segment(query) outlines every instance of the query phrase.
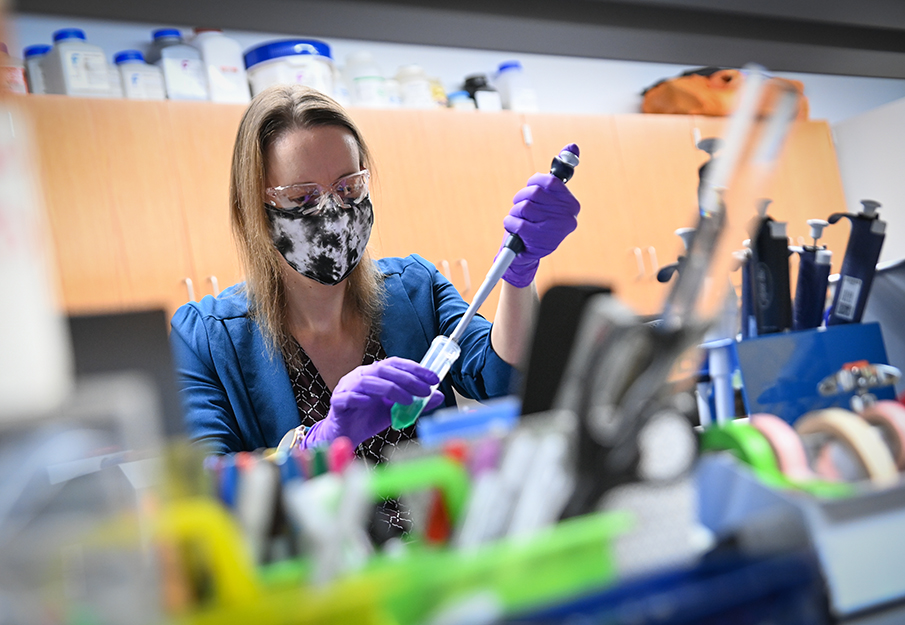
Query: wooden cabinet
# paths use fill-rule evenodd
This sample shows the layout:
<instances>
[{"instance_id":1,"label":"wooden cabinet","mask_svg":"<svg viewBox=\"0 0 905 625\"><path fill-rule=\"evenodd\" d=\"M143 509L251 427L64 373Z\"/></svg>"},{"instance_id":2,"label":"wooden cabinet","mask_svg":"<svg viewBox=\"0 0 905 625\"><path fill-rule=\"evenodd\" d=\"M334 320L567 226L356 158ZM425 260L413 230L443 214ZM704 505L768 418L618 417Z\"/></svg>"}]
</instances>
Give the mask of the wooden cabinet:
<instances>
[{"instance_id":1,"label":"wooden cabinet","mask_svg":"<svg viewBox=\"0 0 905 625\"><path fill-rule=\"evenodd\" d=\"M606 116L351 109L373 153L372 192L375 208L375 225L370 246L374 257L418 253L439 266L469 301L488 270L503 237L502 221L514 196L532 173L549 171L551 158L568 142L580 145L582 162L568 186L583 204L578 227L555 253L542 262L537 281L541 291L558 282L591 282L607 284L639 313L657 312L669 287L654 280L658 268L673 261L683 249L675 229L694 225L697 212L698 169L707 156L695 148L695 136L718 136L727 120L686 116ZM185 280L191 279L197 299L242 279L229 223L228 190L232 146L244 107L199 102L146 102L31 96L25 100L35 129L45 199L55 242L64 301L70 311L103 310L161 306L171 311L188 299ZM796 126L782 155L770 213L787 222L793 242L807 234L806 219L844 210L844 198L829 129L825 122L804 122ZM838 226L826 232L838 268L848 231ZM481 310L490 319L493 315L497 298L495 291Z\"/></svg>"},{"instance_id":2,"label":"wooden cabinet","mask_svg":"<svg viewBox=\"0 0 905 625\"><path fill-rule=\"evenodd\" d=\"M196 298L210 291L211 277L225 286L240 279L235 250L229 232L228 207L228 177L232 142L244 107L193 103L79 99L62 96L35 96L24 99L36 139L41 185L55 243L63 301L69 312L80 312L161 307L170 312L189 299L187 279L194 287Z\"/></svg>"},{"instance_id":3,"label":"wooden cabinet","mask_svg":"<svg viewBox=\"0 0 905 625\"><path fill-rule=\"evenodd\" d=\"M419 254L445 272L464 297L469 300L489 269L504 236L502 221L511 205L512 197L533 171L521 133L521 118L513 114L472 114L449 110L407 111L385 111L353 109L351 115L360 127L373 153L375 168L372 192L375 208L375 226L369 246L376 257ZM488 298L481 312L492 318L498 298L498 287Z\"/></svg>"}]
</instances>

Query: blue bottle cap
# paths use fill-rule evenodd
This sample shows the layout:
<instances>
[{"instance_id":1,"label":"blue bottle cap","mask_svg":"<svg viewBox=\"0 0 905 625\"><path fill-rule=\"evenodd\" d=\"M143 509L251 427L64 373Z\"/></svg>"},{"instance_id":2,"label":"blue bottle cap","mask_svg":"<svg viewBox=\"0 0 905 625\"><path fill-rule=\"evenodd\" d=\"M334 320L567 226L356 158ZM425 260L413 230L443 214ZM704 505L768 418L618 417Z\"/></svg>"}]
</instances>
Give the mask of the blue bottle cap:
<instances>
[{"instance_id":1,"label":"blue bottle cap","mask_svg":"<svg viewBox=\"0 0 905 625\"><path fill-rule=\"evenodd\" d=\"M45 44L37 44L26 47L23 52L23 57L27 59L33 56L37 56L46 54L53 48L49 45Z\"/></svg>"},{"instance_id":2,"label":"blue bottle cap","mask_svg":"<svg viewBox=\"0 0 905 625\"><path fill-rule=\"evenodd\" d=\"M291 39L265 43L250 49L244 56L246 68L250 69L254 65L277 58L299 55L307 55L320 56L332 59L329 45L322 41L307 39Z\"/></svg>"},{"instance_id":3,"label":"blue bottle cap","mask_svg":"<svg viewBox=\"0 0 905 625\"><path fill-rule=\"evenodd\" d=\"M144 62L144 58L141 52L137 50L124 50L115 54L114 58L114 62L118 64L131 61L135 61Z\"/></svg>"},{"instance_id":4,"label":"blue bottle cap","mask_svg":"<svg viewBox=\"0 0 905 625\"><path fill-rule=\"evenodd\" d=\"M71 39L75 39L86 40L85 32L80 29L76 28L67 28L58 30L53 33L53 41L56 42Z\"/></svg>"},{"instance_id":5,"label":"blue bottle cap","mask_svg":"<svg viewBox=\"0 0 905 625\"><path fill-rule=\"evenodd\" d=\"M470 99L471 97L467 91L463 90L455 91L448 93L447 97L450 101L458 99Z\"/></svg>"},{"instance_id":6,"label":"blue bottle cap","mask_svg":"<svg viewBox=\"0 0 905 625\"><path fill-rule=\"evenodd\" d=\"M504 71L512 69L522 69L521 63L517 60L510 60L499 64L498 68L498 72L501 73Z\"/></svg>"},{"instance_id":7,"label":"blue bottle cap","mask_svg":"<svg viewBox=\"0 0 905 625\"><path fill-rule=\"evenodd\" d=\"M166 28L162 29L157 29L152 32L152 37L155 41L162 38L182 38L181 33L178 29L170 28Z\"/></svg>"}]
</instances>

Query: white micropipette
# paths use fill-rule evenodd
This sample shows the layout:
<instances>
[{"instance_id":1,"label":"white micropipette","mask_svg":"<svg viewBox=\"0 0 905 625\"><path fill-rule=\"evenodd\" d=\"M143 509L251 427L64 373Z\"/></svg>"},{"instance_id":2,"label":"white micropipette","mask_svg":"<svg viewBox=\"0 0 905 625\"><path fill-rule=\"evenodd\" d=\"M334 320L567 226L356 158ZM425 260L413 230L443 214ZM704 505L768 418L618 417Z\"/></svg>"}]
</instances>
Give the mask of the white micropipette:
<instances>
[{"instance_id":1,"label":"white micropipette","mask_svg":"<svg viewBox=\"0 0 905 625\"><path fill-rule=\"evenodd\" d=\"M420 364L438 375L441 382L460 353L459 342L472 319L517 255L525 249L524 243L518 235L510 233L468 308L449 337L440 335L435 338ZM391 411L392 428L399 430L412 425L420 415L429 397L414 397L410 405L394 404ZM570 180L579 161L576 147L572 144L561 151L552 161L550 173L566 183Z\"/></svg>"}]
</instances>

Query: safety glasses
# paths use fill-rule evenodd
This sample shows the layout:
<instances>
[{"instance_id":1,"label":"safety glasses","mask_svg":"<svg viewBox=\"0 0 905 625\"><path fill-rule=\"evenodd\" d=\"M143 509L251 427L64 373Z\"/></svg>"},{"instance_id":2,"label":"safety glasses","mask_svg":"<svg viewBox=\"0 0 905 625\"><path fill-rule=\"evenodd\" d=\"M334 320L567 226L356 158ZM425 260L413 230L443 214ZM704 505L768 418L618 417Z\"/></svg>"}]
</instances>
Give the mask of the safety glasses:
<instances>
[{"instance_id":1,"label":"safety glasses","mask_svg":"<svg viewBox=\"0 0 905 625\"><path fill-rule=\"evenodd\" d=\"M328 204L328 198L333 198L337 206L344 208L349 208L361 202L368 194L368 186L370 174L366 168L356 173L345 176L337 180L329 187L325 187L317 183L301 183L265 189L265 194L269 199L268 203L274 207L288 212L300 214L304 216L315 216L320 214Z\"/></svg>"}]
</instances>

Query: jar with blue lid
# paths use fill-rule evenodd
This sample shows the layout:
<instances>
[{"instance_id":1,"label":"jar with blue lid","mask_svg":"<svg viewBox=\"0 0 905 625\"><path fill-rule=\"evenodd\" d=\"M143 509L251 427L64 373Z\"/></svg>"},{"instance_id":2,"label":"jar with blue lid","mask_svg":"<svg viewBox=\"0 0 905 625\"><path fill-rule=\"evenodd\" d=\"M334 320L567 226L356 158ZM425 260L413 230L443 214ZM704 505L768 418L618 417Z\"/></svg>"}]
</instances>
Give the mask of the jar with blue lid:
<instances>
[{"instance_id":1,"label":"jar with blue lid","mask_svg":"<svg viewBox=\"0 0 905 625\"><path fill-rule=\"evenodd\" d=\"M334 95L334 71L332 57L329 45L321 41L310 39L288 39L263 43L246 51L245 62L253 96L275 84L299 84L309 86L329 96Z\"/></svg>"}]
</instances>

